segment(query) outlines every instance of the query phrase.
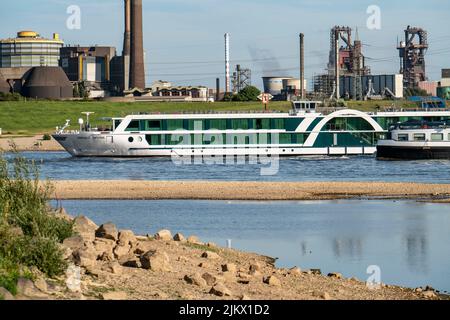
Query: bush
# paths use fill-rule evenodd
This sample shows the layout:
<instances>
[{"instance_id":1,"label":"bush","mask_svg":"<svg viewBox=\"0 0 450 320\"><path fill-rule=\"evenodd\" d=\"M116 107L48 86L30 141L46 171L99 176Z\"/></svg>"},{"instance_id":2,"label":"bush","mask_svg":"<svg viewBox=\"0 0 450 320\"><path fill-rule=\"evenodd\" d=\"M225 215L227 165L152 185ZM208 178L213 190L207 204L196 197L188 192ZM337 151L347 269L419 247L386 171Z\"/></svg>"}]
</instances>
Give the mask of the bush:
<instances>
[{"instance_id":1,"label":"bush","mask_svg":"<svg viewBox=\"0 0 450 320\"><path fill-rule=\"evenodd\" d=\"M4 288L14 295L17 294L17 280L21 277L21 273L17 264L3 258L0 258L0 287Z\"/></svg>"},{"instance_id":2,"label":"bush","mask_svg":"<svg viewBox=\"0 0 450 320\"><path fill-rule=\"evenodd\" d=\"M0 208L6 222L11 225L20 227L23 231L25 235L51 238L57 241L61 242L72 234L72 224L47 212L47 205L52 189L51 183L46 182L41 185L39 179L39 173L37 167L34 162L29 163L26 159L20 156L16 156L13 160L13 168L9 168L8 162L4 159L0 159Z\"/></svg>"},{"instance_id":3,"label":"bush","mask_svg":"<svg viewBox=\"0 0 450 320\"><path fill-rule=\"evenodd\" d=\"M73 234L73 227L72 223L58 217L53 213L49 211L48 203L52 189L50 182L40 183L38 169L34 162L29 162L17 153L10 164L2 155L0 157L0 259L19 266L36 267L50 277L63 273L66 266L59 244L65 239ZM7 271L2 274L10 275L2 278L5 282L15 278L15 272Z\"/></svg>"},{"instance_id":4,"label":"bush","mask_svg":"<svg viewBox=\"0 0 450 320\"><path fill-rule=\"evenodd\" d=\"M46 141L50 141L51 140L51 136L48 134L44 134L43 136L43 140Z\"/></svg>"},{"instance_id":5,"label":"bush","mask_svg":"<svg viewBox=\"0 0 450 320\"><path fill-rule=\"evenodd\" d=\"M23 101L24 99L25 98L18 93L1 93L0 91L0 101Z\"/></svg>"},{"instance_id":6,"label":"bush","mask_svg":"<svg viewBox=\"0 0 450 320\"><path fill-rule=\"evenodd\" d=\"M225 93L223 99L223 101L228 102L234 101L233 100L234 95L231 93Z\"/></svg>"},{"instance_id":7,"label":"bush","mask_svg":"<svg viewBox=\"0 0 450 320\"><path fill-rule=\"evenodd\" d=\"M236 95L233 98L234 101L258 101L258 97L261 93L261 91L257 88L253 86L248 86L243 89Z\"/></svg>"},{"instance_id":8,"label":"bush","mask_svg":"<svg viewBox=\"0 0 450 320\"><path fill-rule=\"evenodd\" d=\"M6 257L10 261L29 267L35 267L48 276L53 277L63 273L67 267L67 263L62 258L63 254L57 243L52 239L37 237L21 236L23 237L16 237L9 242L6 247L1 249L0 254Z\"/></svg>"}]
</instances>

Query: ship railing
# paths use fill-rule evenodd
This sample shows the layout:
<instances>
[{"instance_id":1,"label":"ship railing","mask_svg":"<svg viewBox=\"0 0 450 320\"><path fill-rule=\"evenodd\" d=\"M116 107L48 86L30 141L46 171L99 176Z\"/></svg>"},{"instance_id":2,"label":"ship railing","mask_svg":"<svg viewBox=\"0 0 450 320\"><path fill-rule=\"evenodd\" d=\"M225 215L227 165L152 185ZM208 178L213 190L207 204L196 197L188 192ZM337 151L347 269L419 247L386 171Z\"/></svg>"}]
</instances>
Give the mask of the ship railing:
<instances>
[{"instance_id":1,"label":"ship railing","mask_svg":"<svg viewBox=\"0 0 450 320\"><path fill-rule=\"evenodd\" d=\"M287 113L287 112L276 110L253 110L243 111L237 110L227 111L208 110L204 111L193 111L171 112L134 112L130 114L133 115L197 115L220 114L258 114L273 113L277 113L281 114L283 113Z\"/></svg>"}]
</instances>

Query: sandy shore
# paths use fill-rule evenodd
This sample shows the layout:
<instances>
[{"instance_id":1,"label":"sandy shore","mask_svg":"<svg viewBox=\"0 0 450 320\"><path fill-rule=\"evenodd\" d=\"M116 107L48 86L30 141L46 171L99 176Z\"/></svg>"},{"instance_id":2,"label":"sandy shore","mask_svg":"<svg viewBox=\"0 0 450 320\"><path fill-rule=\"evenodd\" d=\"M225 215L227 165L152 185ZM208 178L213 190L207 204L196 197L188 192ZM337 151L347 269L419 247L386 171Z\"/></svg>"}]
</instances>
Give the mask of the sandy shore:
<instances>
[{"instance_id":1,"label":"sandy shore","mask_svg":"<svg viewBox=\"0 0 450 320\"><path fill-rule=\"evenodd\" d=\"M0 150L9 151L11 150L11 140L15 143L17 151L65 151L54 139L47 141L42 140L43 135L37 135L32 137L16 137L0 136Z\"/></svg>"},{"instance_id":2,"label":"sandy shore","mask_svg":"<svg viewBox=\"0 0 450 320\"><path fill-rule=\"evenodd\" d=\"M430 201L450 202L450 184L387 183L383 182L269 182L185 181L56 181L52 183L55 185L54 199L139 199L152 200L175 199L212 200L323 200L361 198L414 199Z\"/></svg>"}]
</instances>

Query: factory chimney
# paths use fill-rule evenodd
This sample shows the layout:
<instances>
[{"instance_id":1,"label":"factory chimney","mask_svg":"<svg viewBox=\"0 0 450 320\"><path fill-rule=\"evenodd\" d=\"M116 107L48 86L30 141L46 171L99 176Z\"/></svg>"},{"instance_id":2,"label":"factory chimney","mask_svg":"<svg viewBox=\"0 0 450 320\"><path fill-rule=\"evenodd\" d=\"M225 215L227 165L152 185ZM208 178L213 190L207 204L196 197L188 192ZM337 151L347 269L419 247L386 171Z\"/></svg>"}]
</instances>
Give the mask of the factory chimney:
<instances>
[{"instance_id":1,"label":"factory chimney","mask_svg":"<svg viewBox=\"0 0 450 320\"><path fill-rule=\"evenodd\" d=\"M124 0L125 23L124 40L122 58L123 56L124 74L124 90L128 90L130 82L130 62L131 40L131 5L130 0Z\"/></svg>"},{"instance_id":2,"label":"factory chimney","mask_svg":"<svg viewBox=\"0 0 450 320\"><path fill-rule=\"evenodd\" d=\"M230 42L230 37L229 33L226 33L225 36L225 93L230 93L230 48L229 50Z\"/></svg>"},{"instance_id":3,"label":"factory chimney","mask_svg":"<svg viewBox=\"0 0 450 320\"><path fill-rule=\"evenodd\" d=\"M131 0L124 0L124 4L125 22L124 43L123 46L123 56L128 56L130 55L131 37Z\"/></svg>"},{"instance_id":4,"label":"factory chimney","mask_svg":"<svg viewBox=\"0 0 450 320\"><path fill-rule=\"evenodd\" d=\"M340 98L340 53L339 42L341 34L339 30L337 29L336 28L335 35L334 51L335 55L335 96L338 101Z\"/></svg>"},{"instance_id":5,"label":"factory chimney","mask_svg":"<svg viewBox=\"0 0 450 320\"><path fill-rule=\"evenodd\" d=\"M302 33L301 32L299 36L300 38L300 93L301 99L304 99L305 98L305 94L304 81L305 83L304 68L305 64L304 57L304 34Z\"/></svg>"},{"instance_id":6,"label":"factory chimney","mask_svg":"<svg viewBox=\"0 0 450 320\"><path fill-rule=\"evenodd\" d=\"M216 78L216 101L219 101L220 99L220 78Z\"/></svg>"},{"instance_id":7,"label":"factory chimney","mask_svg":"<svg viewBox=\"0 0 450 320\"><path fill-rule=\"evenodd\" d=\"M142 4L142 0L131 0L131 7L130 5L131 12L131 37L130 46L131 50L130 55L130 88L134 88L145 89L145 69L144 60L143 37L143 21Z\"/></svg>"}]
</instances>

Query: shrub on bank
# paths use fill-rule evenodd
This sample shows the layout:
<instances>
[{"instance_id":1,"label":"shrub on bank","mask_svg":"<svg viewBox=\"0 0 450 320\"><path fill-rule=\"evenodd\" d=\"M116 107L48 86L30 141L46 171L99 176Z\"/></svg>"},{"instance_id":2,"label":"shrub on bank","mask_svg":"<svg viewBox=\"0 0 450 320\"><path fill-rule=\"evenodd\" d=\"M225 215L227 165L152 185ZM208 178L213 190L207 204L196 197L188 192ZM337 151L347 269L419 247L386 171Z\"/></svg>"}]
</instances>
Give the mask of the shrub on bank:
<instances>
[{"instance_id":1,"label":"shrub on bank","mask_svg":"<svg viewBox=\"0 0 450 320\"><path fill-rule=\"evenodd\" d=\"M40 183L39 178L39 171L34 162L30 162L16 153L9 162L2 153L0 157L0 285L14 293L17 279L27 275L27 268L35 267L48 276L52 277L63 273L66 268L66 263L59 245L65 238L72 236L73 227L71 222L57 216L48 205L52 188L50 182Z\"/></svg>"},{"instance_id":2,"label":"shrub on bank","mask_svg":"<svg viewBox=\"0 0 450 320\"><path fill-rule=\"evenodd\" d=\"M25 100L23 96L22 96L18 93L4 93L0 92L0 101L23 101Z\"/></svg>"},{"instance_id":3,"label":"shrub on bank","mask_svg":"<svg viewBox=\"0 0 450 320\"><path fill-rule=\"evenodd\" d=\"M18 264L5 259L0 258L0 287L2 287L9 291L13 295L17 294L17 283L19 278L22 277L27 278L31 278L31 273L25 271L21 271ZM0 296L1 301L3 297Z\"/></svg>"}]
</instances>

